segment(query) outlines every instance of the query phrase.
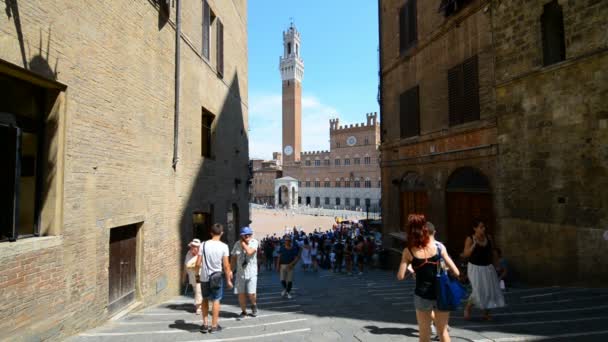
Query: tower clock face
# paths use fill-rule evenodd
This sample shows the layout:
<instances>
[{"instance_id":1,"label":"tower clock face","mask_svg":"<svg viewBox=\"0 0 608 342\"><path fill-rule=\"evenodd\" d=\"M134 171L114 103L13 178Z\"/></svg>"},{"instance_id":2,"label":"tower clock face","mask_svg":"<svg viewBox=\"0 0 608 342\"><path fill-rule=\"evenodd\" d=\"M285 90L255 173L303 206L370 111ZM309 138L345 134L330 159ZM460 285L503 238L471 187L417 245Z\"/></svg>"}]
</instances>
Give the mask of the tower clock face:
<instances>
[{"instance_id":1,"label":"tower clock face","mask_svg":"<svg viewBox=\"0 0 608 342\"><path fill-rule=\"evenodd\" d=\"M292 155L293 151L293 147L290 145L286 145L284 148L284 154L288 156Z\"/></svg>"},{"instance_id":2,"label":"tower clock face","mask_svg":"<svg viewBox=\"0 0 608 342\"><path fill-rule=\"evenodd\" d=\"M348 146L354 146L356 144L357 140L355 136L349 136L346 141Z\"/></svg>"}]
</instances>

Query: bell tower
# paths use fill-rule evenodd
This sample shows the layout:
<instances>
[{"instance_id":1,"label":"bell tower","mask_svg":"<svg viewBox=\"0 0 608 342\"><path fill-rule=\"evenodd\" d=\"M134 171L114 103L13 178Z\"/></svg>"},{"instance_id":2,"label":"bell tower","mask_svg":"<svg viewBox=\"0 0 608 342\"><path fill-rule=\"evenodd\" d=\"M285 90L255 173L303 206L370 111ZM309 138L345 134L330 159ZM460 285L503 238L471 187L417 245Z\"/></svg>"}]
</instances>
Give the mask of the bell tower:
<instances>
[{"instance_id":1,"label":"bell tower","mask_svg":"<svg viewBox=\"0 0 608 342\"><path fill-rule=\"evenodd\" d=\"M280 69L282 80L282 145L284 158L283 159L284 164L288 164L300 160L301 146L301 97L302 89L301 84L304 71L304 65L301 55L301 47L300 34L292 22L289 29L283 32L283 37L284 53L280 60Z\"/></svg>"}]
</instances>

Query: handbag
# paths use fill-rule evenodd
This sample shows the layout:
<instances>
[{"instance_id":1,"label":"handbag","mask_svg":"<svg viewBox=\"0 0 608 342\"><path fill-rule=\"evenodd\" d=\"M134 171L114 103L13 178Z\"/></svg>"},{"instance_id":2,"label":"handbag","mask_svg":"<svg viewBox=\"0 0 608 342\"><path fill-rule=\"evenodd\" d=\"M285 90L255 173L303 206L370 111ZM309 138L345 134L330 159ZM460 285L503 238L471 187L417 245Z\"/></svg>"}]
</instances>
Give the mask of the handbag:
<instances>
[{"instance_id":1,"label":"handbag","mask_svg":"<svg viewBox=\"0 0 608 342\"><path fill-rule=\"evenodd\" d=\"M222 285L222 280L223 274L221 271L217 271L212 273L211 274L207 273L209 282L210 289L212 290L216 290L220 289ZM205 247L206 241L203 245L203 256L205 260L206 268L206 272L209 272L209 266L205 252Z\"/></svg>"},{"instance_id":2,"label":"handbag","mask_svg":"<svg viewBox=\"0 0 608 342\"><path fill-rule=\"evenodd\" d=\"M441 311L455 311L460 304L466 293L466 292L462 285L456 280L451 278L445 269L441 266L444 260L442 256L441 249L437 243L437 247L439 256L439 261L437 264L436 289L437 293L437 308Z\"/></svg>"}]
</instances>

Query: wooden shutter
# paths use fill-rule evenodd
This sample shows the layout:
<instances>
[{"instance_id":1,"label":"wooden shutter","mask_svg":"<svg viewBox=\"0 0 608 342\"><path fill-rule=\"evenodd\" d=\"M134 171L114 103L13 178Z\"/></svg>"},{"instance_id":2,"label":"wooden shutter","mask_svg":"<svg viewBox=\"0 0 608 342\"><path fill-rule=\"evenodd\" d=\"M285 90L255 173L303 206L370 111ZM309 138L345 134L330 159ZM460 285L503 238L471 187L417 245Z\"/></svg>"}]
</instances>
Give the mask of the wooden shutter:
<instances>
[{"instance_id":1,"label":"wooden shutter","mask_svg":"<svg viewBox=\"0 0 608 342\"><path fill-rule=\"evenodd\" d=\"M565 37L563 17L563 12L561 7L557 1L553 1L544 5L544 10L541 16L542 43L543 45L543 64L546 66L565 60Z\"/></svg>"},{"instance_id":2,"label":"wooden shutter","mask_svg":"<svg viewBox=\"0 0 608 342\"><path fill-rule=\"evenodd\" d=\"M399 18L399 30L400 48L400 52L406 51L407 47L407 5L405 5L400 9Z\"/></svg>"},{"instance_id":3,"label":"wooden shutter","mask_svg":"<svg viewBox=\"0 0 608 342\"><path fill-rule=\"evenodd\" d=\"M417 12L416 14L417 7L416 0L410 0L400 9L399 18L399 26L400 48L400 52L403 52L409 48L417 39Z\"/></svg>"},{"instance_id":4,"label":"wooden shutter","mask_svg":"<svg viewBox=\"0 0 608 342\"><path fill-rule=\"evenodd\" d=\"M479 120L480 116L479 90L478 57L474 56L466 60L461 64L454 67L448 70L448 84L449 106L449 122L450 126L457 125L467 122Z\"/></svg>"},{"instance_id":5,"label":"wooden shutter","mask_svg":"<svg viewBox=\"0 0 608 342\"><path fill-rule=\"evenodd\" d=\"M419 135L420 131L419 102L419 87L416 86L401 94L400 99L400 134L401 138L405 138L413 136Z\"/></svg>"},{"instance_id":6,"label":"wooden shutter","mask_svg":"<svg viewBox=\"0 0 608 342\"><path fill-rule=\"evenodd\" d=\"M462 123L461 101L462 97L462 65L458 65L448 70L448 86L449 108L449 122L450 126L457 125Z\"/></svg>"},{"instance_id":7,"label":"wooden shutter","mask_svg":"<svg viewBox=\"0 0 608 342\"><path fill-rule=\"evenodd\" d=\"M224 33L223 24L218 17L217 22L217 72L220 77L222 77L224 73Z\"/></svg>"},{"instance_id":8,"label":"wooden shutter","mask_svg":"<svg viewBox=\"0 0 608 342\"><path fill-rule=\"evenodd\" d=\"M208 60L210 56L210 19L211 19L210 14L210 8L208 4L207 0L203 0L203 26L202 30L203 32L202 53L204 57Z\"/></svg>"},{"instance_id":9,"label":"wooden shutter","mask_svg":"<svg viewBox=\"0 0 608 342\"><path fill-rule=\"evenodd\" d=\"M478 59L476 55L475 57L470 58L463 63L462 73L463 77L463 95L462 106L463 122L467 122L479 120L480 114L479 93L478 70Z\"/></svg>"},{"instance_id":10,"label":"wooden shutter","mask_svg":"<svg viewBox=\"0 0 608 342\"><path fill-rule=\"evenodd\" d=\"M6 237L11 241L15 241L18 235L19 203L19 197L20 161L20 151L21 131L18 127L0 125L0 144L2 147L0 154L1 159L4 166L0 170L0 183L2 191L0 191L0 237Z\"/></svg>"},{"instance_id":11,"label":"wooden shutter","mask_svg":"<svg viewBox=\"0 0 608 342\"><path fill-rule=\"evenodd\" d=\"M408 46L411 46L417 39L417 0L409 0L408 5L407 3L408 9Z\"/></svg>"}]
</instances>

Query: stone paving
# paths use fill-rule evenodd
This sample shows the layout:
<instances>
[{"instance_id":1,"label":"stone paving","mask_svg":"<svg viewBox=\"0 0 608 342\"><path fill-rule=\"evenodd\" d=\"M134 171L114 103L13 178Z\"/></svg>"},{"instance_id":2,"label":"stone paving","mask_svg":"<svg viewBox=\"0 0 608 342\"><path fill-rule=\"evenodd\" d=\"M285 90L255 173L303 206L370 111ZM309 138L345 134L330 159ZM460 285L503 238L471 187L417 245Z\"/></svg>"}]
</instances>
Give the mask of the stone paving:
<instances>
[{"instance_id":1,"label":"stone paving","mask_svg":"<svg viewBox=\"0 0 608 342\"><path fill-rule=\"evenodd\" d=\"M317 273L300 271L299 266L294 283L294 298L285 300L280 294L281 289L276 272L262 272L259 277L259 317L237 321L236 316L240 311L235 295L230 291L223 299L220 323L225 329L219 334L209 335L198 332L202 318L195 316L191 298L181 296L157 306L144 309L74 337L70 341L88 342L93 341L263 341L418 341L418 334L412 295L414 284L412 280L397 282L393 272L374 270L359 276L336 274L323 270ZM547 287L509 289L506 293L507 307L494 311L494 321L487 322L480 320L480 311L475 311L472 321L463 321L462 311L454 312L450 321L452 341L608 341L608 289Z\"/></svg>"}]
</instances>

